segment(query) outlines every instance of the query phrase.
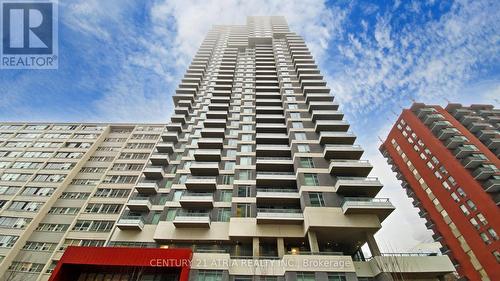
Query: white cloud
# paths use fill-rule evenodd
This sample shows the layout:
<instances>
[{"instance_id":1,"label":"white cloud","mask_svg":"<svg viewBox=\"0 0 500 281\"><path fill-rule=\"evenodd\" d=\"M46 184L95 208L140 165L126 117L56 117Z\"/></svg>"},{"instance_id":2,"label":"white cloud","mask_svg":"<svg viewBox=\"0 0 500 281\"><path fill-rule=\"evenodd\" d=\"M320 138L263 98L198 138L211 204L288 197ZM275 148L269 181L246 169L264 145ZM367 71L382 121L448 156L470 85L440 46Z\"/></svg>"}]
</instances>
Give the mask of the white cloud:
<instances>
[{"instance_id":1,"label":"white cloud","mask_svg":"<svg viewBox=\"0 0 500 281\"><path fill-rule=\"evenodd\" d=\"M374 41L366 32L348 35L348 40L339 47L340 56L333 59L347 62L342 67L329 75L329 84L346 110L356 116L366 116L370 112L401 104L408 105L411 98L425 102L443 102L445 97L451 100L459 98L462 94L461 90L483 73L477 67L483 64L498 65L500 49L500 14L490 12L500 8L499 1L463 1L455 2L448 13L441 16L438 20L428 21L422 25L413 24L403 27L397 33L393 31L388 23L392 15L378 16L374 29ZM420 10L419 4L413 0L410 9Z\"/></svg>"}]
</instances>

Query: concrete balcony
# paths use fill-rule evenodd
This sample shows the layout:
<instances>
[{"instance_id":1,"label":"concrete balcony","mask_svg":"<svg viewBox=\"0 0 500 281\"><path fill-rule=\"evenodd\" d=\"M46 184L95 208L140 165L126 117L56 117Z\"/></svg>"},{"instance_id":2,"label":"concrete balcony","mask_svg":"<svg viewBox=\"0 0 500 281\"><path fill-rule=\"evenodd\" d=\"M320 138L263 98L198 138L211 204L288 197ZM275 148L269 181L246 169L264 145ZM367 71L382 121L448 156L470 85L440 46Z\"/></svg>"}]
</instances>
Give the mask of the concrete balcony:
<instances>
[{"instance_id":1,"label":"concrete balcony","mask_svg":"<svg viewBox=\"0 0 500 281\"><path fill-rule=\"evenodd\" d=\"M131 198L126 204L127 207L130 211L135 212L149 212L151 209L152 205L149 197L142 197L138 196L140 197Z\"/></svg>"},{"instance_id":2,"label":"concrete balcony","mask_svg":"<svg viewBox=\"0 0 500 281\"><path fill-rule=\"evenodd\" d=\"M329 160L332 159L360 159L364 151L359 145L332 145L328 144L324 146L324 158Z\"/></svg>"},{"instance_id":3,"label":"concrete balcony","mask_svg":"<svg viewBox=\"0 0 500 281\"><path fill-rule=\"evenodd\" d=\"M197 193L191 192L187 192L189 193L184 193L179 200L180 205L184 208L189 209L209 209L213 208L214 204L214 202L213 193L209 193L205 192L202 193L198 192Z\"/></svg>"},{"instance_id":4,"label":"concrete balcony","mask_svg":"<svg viewBox=\"0 0 500 281\"><path fill-rule=\"evenodd\" d=\"M434 114L430 114L426 115L424 119L423 120L424 124L428 125L436 121L439 121L444 119L444 117L440 114L436 113Z\"/></svg>"},{"instance_id":5,"label":"concrete balcony","mask_svg":"<svg viewBox=\"0 0 500 281\"><path fill-rule=\"evenodd\" d=\"M436 133L436 135L439 139L443 141L446 140L451 137L459 135L461 133L455 128L445 128Z\"/></svg>"},{"instance_id":6,"label":"concrete balcony","mask_svg":"<svg viewBox=\"0 0 500 281\"><path fill-rule=\"evenodd\" d=\"M219 173L219 163L209 162L193 162L190 167L191 174L194 176L217 176Z\"/></svg>"},{"instance_id":7,"label":"concrete balcony","mask_svg":"<svg viewBox=\"0 0 500 281\"><path fill-rule=\"evenodd\" d=\"M460 159L470 155L476 152L477 152L477 148L470 147L470 146L463 145L458 147L453 151L455 157Z\"/></svg>"},{"instance_id":8,"label":"concrete balcony","mask_svg":"<svg viewBox=\"0 0 500 281\"><path fill-rule=\"evenodd\" d=\"M217 180L215 176L190 176L192 177L188 177L185 183L186 188L190 191L212 191L216 190L217 184Z\"/></svg>"},{"instance_id":9,"label":"concrete balcony","mask_svg":"<svg viewBox=\"0 0 500 281\"><path fill-rule=\"evenodd\" d=\"M345 197L342 205L343 213L346 214L374 214L378 216L381 221L382 221L395 210L395 208L390 201L386 198L355 197Z\"/></svg>"},{"instance_id":10,"label":"concrete balcony","mask_svg":"<svg viewBox=\"0 0 500 281\"><path fill-rule=\"evenodd\" d=\"M303 214L301 209L289 209L261 208L257 208L257 223L260 224L302 224L304 219Z\"/></svg>"},{"instance_id":11,"label":"concrete balcony","mask_svg":"<svg viewBox=\"0 0 500 281\"><path fill-rule=\"evenodd\" d=\"M256 126L256 132L259 133L277 133L286 134L287 132L287 127L285 124L277 123L257 123Z\"/></svg>"},{"instance_id":12,"label":"concrete balcony","mask_svg":"<svg viewBox=\"0 0 500 281\"><path fill-rule=\"evenodd\" d=\"M285 171L283 172L293 171L293 159L289 157L257 157L256 162L256 170L259 171Z\"/></svg>"},{"instance_id":13,"label":"concrete balcony","mask_svg":"<svg viewBox=\"0 0 500 281\"><path fill-rule=\"evenodd\" d=\"M300 195L297 189L279 188L258 188L257 191L256 198L257 204L300 204Z\"/></svg>"},{"instance_id":14,"label":"concrete balcony","mask_svg":"<svg viewBox=\"0 0 500 281\"><path fill-rule=\"evenodd\" d=\"M333 96L328 93L308 93L306 96L305 101L306 99L306 103L315 102L333 102Z\"/></svg>"},{"instance_id":15,"label":"concrete balcony","mask_svg":"<svg viewBox=\"0 0 500 281\"><path fill-rule=\"evenodd\" d=\"M492 125L488 123L481 121L477 122L472 122L468 127L469 130L474 133L478 132L482 130L490 129L494 129Z\"/></svg>"},{"instance_id":16,"label":"concrete balcony","mask_svg":"<svg viewBox=\"0 0 500 281\"><path fill-rule=\"evenodd\" d=\"M490 149L492 150L500 148L500 138L493 138L487 141L485 141L486 146Z\"/></svg>"},{"instance_id":17,"label":"concrete balcony","mask_svg":"<svg viewBox=\"0 0 500 281\"><path fill-rule=\"evenodd\" d=\"M126 216L119 218L119 219L116 224L117 227L121 230L136 230L140 231L143 230L144 226L144 219L140 216Z\"/></svg>"},{"instance_id":18,"label":"concrete balcony","mask_svg":"<svg viewBox=\"0 0 500 281\"><path fill-rule=\"evenodd\" d=\"M493 178L486 181L482 184L483 188L486 192L492 193L496 193L500 191L500 178L497 178L493 177Z\"/></svg>"},{"instance_id":19,"label":"concrete balcony","mask_svg":"<svg viewBox=\"0 0 500 281\"><path fill-rule=\"evenodd\" d=\"M201 132L201 136L204 138L224 138L225 134L225 128L203 128Z\"/></svg>"},{"instance_id":20,"label":"concrete balcony","mask_svg":"<svg viewBox=\"0 0 500 281\"><path fill-rule=\"evenodd\" d=\"M225 103L210 103L208 107L209 107L209 110L218 111L227 111L229 108L229 104Z\"/></svg>"},{"instance_id":21,"label":"concrete balcony","mask_svg":"<svg viewBox=\"0 0 500 281\"><path fill-rule=\"evenodd\" d=\"M212 93L213 96L216 97L230 97L231 95L231 91L229 90L213 90Z\"/></svg>"},{"instance_id":22,"label":"concrete balcony","mask_svg":"<svg viewBox=\"0 0 500 281\"><path fill-rule=\"evenodd\" d=\"M175 132L179 133L183 131L182 130L183 125L180 123L170 123L166 125L166 129L171 132Z\"/></svg>"},{"instance_id":23,"label":"concrete balcony","mask_svg":"<svg viewBox=\"0 0 500 281\"><path fill-rule=\"evenodd\" d=\"M485 157L482 157L478 155L472 154L472 155L465 158L461 161L464 167L470 169L474 169L476 168L487 160Z\"/></svg>"},{"instance_id":24,"label":"concrete balcony","mask_svg":"<svg viewBox=\"0 0 500 281\"><path fill-rule=\"evenodd\" d=\"M481 130L477 135L480 140L484 141L488 139L499 137L500 137L500 133L496 130Z\"/></svg>"},{"instance_id":25,"label":"concrete balcony","mask_svg":"<svg viewBox=\"0 0 500 281\"><path fill-rule=\"evenodd\" d=\"M171 120L174 124L175 123L185 124L186 120L185 116L181 114L175 114L171 116Z\"/></svg>"},{"instance_id":26,"label":"concrete balcony","mask_svg":"<svg viewBox=\"0 0 500 281\"><path fill-rule=\"evenodd\" d=\"M346 121L342 120L317 120L315 126L315 131L319 133L319 132L326 131L341 131L345 132L349 129L349 125Z\"/></svg>"},{"instance_id":27,"label":"concrete balcony","mask_svg":"<svg viewBox=\"0 0 500 281\"><path fill-rule=\"evenodd\" d=\"M451 123L447 121L435 121L428 127L432 130L430 131L436 132L440 131L440 130L445 128L452 127Z\"/></svg>"},{"instance_id":28,"label":"concrete balcony","mask_svg":"<svg viewBox=\"0 0 500 281\"><path fill-rule=\"evenodd\" d=\"M167 166L169 163L169 158L168 154L164 153L153 153L150 157L149 159L152 165L159 166Z\"/></svg>"},{"instance_id":29,"label":"concrete balcony","mask_svg":"<svg viewBox=\"0 0 500 281\"><path fill-rule=\"evenodd\" d=\"M181 212L176 215L176 216L173 221L174 226L179 228L184 227L193 228L191 227L200 228L209 228L211 223L210 217L208 212Z\"/></svg>"},{"instance_id":30,"label":"concrete balcony","mask_svg":"<svg viewBox=\"0 0 500 281\"><path fill-rule=\"evenodd\" d=\"M383 186L377 178L371 177L337 177L335 183L334 188L336 192L345 196L359 196L374 197L381 190Z\"/></svg>"},{"instance_id":31,"label":"concrete balcony","mask_svg":"<svg viewBox=\"0 0 500 281\"><path fill-rule=\"evenodd\" d=\"M322 120L342 120L343 116L344 116L343 112L342 112L338 110L314 110L312 113L312 119L313 121Z\"/></svg>"},{"instance_id":32,"label":"concrete balcony","mask_svg":"<svg viewBox=\"0 0 500 281\"><path fill-rule=\"evenodd\" d=\"M172 143L157 143L155 147L158 152L161 153L169 153L167 154L173 153L175 145Z\"/></svg>"},{"instance_id":33,"label":"concrete balcony","mask_svg":"<svg viewBox=\"0 0 500 281\"><path fill-rule=\"evenodd\" d=\"M138 193L150 195L158 193L159 187L156 181L151 181L153 182L139 182L135 187Z\"/></svg>"},{"instance_id":34,"label":"concrete balcony","mask_svg":"<svg viewBox=\"0 0 500 281\"><path fill-rule=\"evenodd\" d=\"M473 171L472 176L477 180L485 180L494 175L494 174L498 171L490 167L488 167L480 166Z\"/></svg>"},{"instance_id":35,"label":"concrete balcony","mask_svg":"<svg viewBox=\"0 0 500 281\"><path fill-rule=\"evenodd\" d=\"M174 104L177 105L182 101L188 101L193 102L194 100L194 95L192 94L177 94L173 96Z\"/></svg>"},{"instance_id":36,"label":"concrete balcony","mask_svg":"<svg viewBox=\"0 0 500 281\"><path fill-rule=\"evenodd\" d=\"M256 181L257 185L260 186L295 186L297 178L294 172L257 172Z\"/></svg>"},{"instance_id":37,"label":"concrete balcony","mask_svg":"<svg viewBox=\"0 0 500 281\"><path fill-rule=\"evenodd\" d=\"M146 166L146 167L143 171L143 173L146 178L146 179L159 180L164 178L165 174L163 167L159 166Z\"/></svg>"},{"instance_id":38,"label":"concrete balcony","mask_svg":"<svg viewBox=\"0 0 500 281\"><path fill-rule=\"evenodd\" d=\"M308 79L300 79L300 76L299 78L301 87L326 87L326 81L322 80L322 78L316 79L311 79L309 76ZM304 76L301 77L304 78Z\"/></svg>"},{"instance_id":39,"label":"concrete balcony","mask_svg":"<svg viewBox=\"0 0 500 281\"><path fill-rule=\"evenodd\" d=\"M468 141L468 140L466 137L462 136L454 136L450 138L445 142L445 146L449 149L454 149Z\"/></svg>"},{"instance_id":40,"label":"concrete balcony","mask_svg":"<svg viewBox=\"0 0 500 281\"><path fill-rule=\"evenodd\" d=\"M480 122L484 120L482 117L475 115L469 114L471 115L465 115L460 119L459 120L464 126L468 126L473 122Z\"/></svg>"},{"instance_id":41,"label":"concrete balcony","mask_svg":"<svg viewBox=\"0 0 500 281\"><path fill-rule=\"evenodd\" d=\"M256 106L256 113L259 114L283 114L284 110L282 106Z\"/></svg>"},{"instance_id":42,"label":"concrete balcony","mask_svg":"<svg viewBox=\"0 0 500 281\"><path fill-rule=\"evenodd\" d=\"M308 109L310 113L311 112L314 110L338 110L339 105L337 103L326 101L311 101L310 103L309 101L309 105Z\"/></svg>"},{"instance_id":43,"label":"concrete balcony","mask_svg":"<svg viewBox=\"0 0 500 281\"><path fill-rule=\"evenodd\" d=\"M176 132L166 132L162 134L161 137L164 142L174 142L174 143L178 142L178 133Z\"/></svg>"},{"instance_id":44,"label":"concrete balcony","mask_svg":"<svg viewBox=\"0 0 500 281\"><path fill-rule=\"evenodd\" d=\"M178 114L188 115L189 113L189 111L190 107L184 107L176 106L174 110L175 113Z\"/></svg>"},{"instance_id":45,"label":"concrete balcony","mask_svg":"<svg viewBox=\"0 0 500 281\"><path fill-rule=\"evenodd\" d=\"M213 119L226 120L228 116L228 112L226 111L208 111L207 114L207 118L209 119Z\"/></svg>"},{"instance_id":46,"label":"concrete balcony","mask_svg":"<svg viewBox=\"0 0 500 281\"><path fill-rule=\"evenodd\" d=\"M199 139L197 144L200 149L222 149L223 147L223 138L202 138L200 139Z\"/></svg>"},{"instance_id":47,"label":"concrete balcony","mask_svg":"<svg viewBox=\"0 0 500 281\"><path fill-rule=\"evenodd\" d=\"M203 122L205 128L226 128L227 124L225 123L227 122L226 119L207 119Z\"/></svg>"},{"instance_id":48,"label":"concrete balcony","mask_svg":"<svg viewBox=\"0 0 500 281\"><path fill-rule=\"evenodd\" d=\"M465 115L472 115L474 112L472 110L463 108L458 108L452 112L452 115L458 120L464 116Z\"/></svg>"},{"instance_id":49,"label":"concrete balcony","mask_svg":"<svg viewBox=\"0 0 500 281\"><path fill-rule=\"evenodd\" d=\"M289 141L289 137L288 134L281 133L257 133L256 136L256 143L259 144L279 144L288 145Z\"/></svg>"},{"instance_id":50,"label":"concrete balcony","mask_svg":"<svg viewBox=\"0 0 500 281\"><path fill-rule=\"evenodd\" d=\"M350 145L354 144L356 137L353 133L349 132L320 132L320 144L341 144Z\"/></svg>"},{"instance_id":51,"label":"concrete balcony","mask_svg":"<svg viewBox=\"0 0 500 281\"><path fill-rule=\"evenodd\" d=\"M281 99L260 99L255 101L256 106L282 106L283 103L282 103Z\"/></svg>"},{"instance_id":52,"label":"concrete balcony","mask_svg":"<svg viewBox=\"0 0 500 281\"><path fill-rule=\"evenodd\" d=\"M230 101L230 97L213 96L211 99L211 102L214 103L227 103L227 105Z\"/></svg>"},{"instance_id":53,"label":"concrete balcony","mask_svg":"<svg viewBox=\"0 0 500 281\"><path fill-rule=\"evenodd\" d=\"M258 114L256 117L256 122L261 123L285 123L285 116L281 114Z\"/></svg>"},{"instance_id":54,"label":"concrete balcony","mask_svg":"<svg viewBox=\"0 0 500 281\"><path fill-rule=\"evenodd\" d=\"M329 167L330 174L337 176L345 176L364 177L368 176L373 167L368 161L364 160L341 160L335 159L337 160L331 160Z\"/></svg>"},{"instance_id":55,"label":"concrete balcony","mask_svg":"<svg viewBox=\"0 0 500 281\"><path fill-rule=\"evenodd\" d=\"M194 153L194 157L196 161L202 161L200 162L207 161L211 161L220 162L221 160L221 150L219 149L196 149Z\"/></svg>"},{"instance_id":56,"label":"concrete balcony","mask_svg":"<svg viewBox=\"0 0 500 281\"><path fill-rule=\"evenodd\" d=\"M426 116L429 114L432 114L437 112L437 110L433 108L424 108L426 107L419 109L417 112L417 117L421 119L421 120Z\"/></svg>"},{"instance_id":57,"label":"concrete balcony","mask_svg":"<svg viewBox=\"0 0 500 281\"><path fill-rule=\"evenodd\" d=\"M290 157L291 155L291 150L289 145L275 144L257 144L256 149L256 156L259 157Z\"/></svg>"}]
</instances>

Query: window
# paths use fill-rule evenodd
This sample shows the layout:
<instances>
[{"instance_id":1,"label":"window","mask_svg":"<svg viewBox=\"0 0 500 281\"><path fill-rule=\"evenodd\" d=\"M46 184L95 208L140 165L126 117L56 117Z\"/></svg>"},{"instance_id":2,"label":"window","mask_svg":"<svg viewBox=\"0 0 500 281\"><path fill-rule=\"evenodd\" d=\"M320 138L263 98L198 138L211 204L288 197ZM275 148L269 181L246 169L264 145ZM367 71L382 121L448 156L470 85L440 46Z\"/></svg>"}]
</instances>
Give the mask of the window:
<instances>
[{"instance_id":1,"label":"window","mask_svg":"<svg viewBox=\"0 0 500 281\"><path fill-rule=\"evenodd\" d=\"M484 217L482 213L478 213L477 216L477 217L479 220L483 225L487 225L488 223L488 222L485 217Z\"/></svg>"},{"instance_id":2,"label":"window","mask_svg":"<svg viewBox=\"0 0 500 281\"><path fill-rule=\"evenodd\" d=\"M297 281L315 281L315 275L314 273L306 272L298 272L297 275Z\"/></svg>"},{"instance_id":3,"label":"window","mask_svg":"<svg viewBox=\"0 0 500 281\"><path fill-rule=\"evenodd\" d=\"M103 181L103 183L109 183L124 184L135 183L137 179L137 176L133 176L117 175L113 175L111 176L106 176Z\"/></svg>"},{"instance_id":4,"label":"window","mask_svg":"<svg viewBox=\"0 0 500 281\"><path fill-rule=\"evenodd\" d=\"M306 133L295 133L295 139L298 140L307 140L307 138Z\"/></svg>"},{"instance_id":5,"label":"window","mask_svg":"<svg viewBox=\"0 0 500 281\"><path fill-rule=\"evenodd\" d=\"M300 167L305 168L314 168L314 162L312 158L308 157L301 157L300 160Z\"/></svg>"},{"instance_id":6,"label":"window","mask_svg":"<svg viewBox=\"0 0 500 281\"><path fill-rule=\"evenodd\" d=\"M303 123L301 122L292 122L292 128L303 128Z\"/></svg>"},{"instance_id":7,"label":"window","mask_svg":"<svg viewBox=\"0 0 500 281\"><path fill-rule=\"evenodd\" d=\"M236 204L236 217L250 217L251 213L251 205L249 204Z\"/></svg>"},{"instance_id":8,"label":"window","mask_svg":"<svg viewBox=\"0 0 500 281\"><path fill-rule=\"evenodd\" d=\"M485 233L480 233L480 236L484 243L487 244L491 244L492 241L490 239Z\"/></svg>"},{"instance_id":9,"label":"window","mask_svg":"<svg viewBox=\"0 0 500 281\"><path fill-rule=\"evenodd\" d=\"M167 210L166 221L172 221L174 220L178 210L177 208L170 208Z\"/></svg>"},{"instance_id":10,"label":"window","mask_svg":"<svg viewBox=\"0 0 500 281\"><path fill-rule=\"evenodd\" d=\"M319 184L319 180L317 174L307 173L305 174L304 175L304 184L307 186L318 186Z\"/></svg>"},{"instance_id":11,"label":"window","mask_svg":"<svg viewBox=\"0 0 500 281\"><path fill-rule=\"evenodd\" d=\"M239 170L238 177L239 175L238 179L241 180L250 180L251 178L251 170L241 170L240 172Z\"/></svg>"},{"instance_id":12,"label":"window","mask_svg":"<svg viewBox=\"0 0 500 281\"><path fill-rule=\"evenodd\" d=\"M328 273L328 281L347 281L346 277L344 273Z\"/></svg>"},{"instance_id":13,"label":"window","mask_svg":"<svg viewBox=\"0 0 500 281\"><path fill-rule=\"evenodd\" d=\"M222 184L225 185L230 185L232 184L234 180L234 176L230 175L223 175L222 178Z\"/></svg>"},{"instance_id":14,"label":"window","mask_svg":"<svg viewBox=\"0 0 500 281\"><path fill-rule=\"evenodd\" d=\"M44 196L48 196L52 195L55 189L56 188L38 187L26 187L22 192L21 194L23 195L32 196L30 195Z\"/></svg>"},{"instance_id":15,"label":"window","mask_svg":"<svg viewBox=\"0 0 500 281\"><path fill-rule=\"evenodd\" d=\"M298 152L303 152L305 153L310 152L310 148L309 145L305 144L300 144L296 147L298 147Z\"/></svg>"},{"instance_id":16,"label":"window","mask_svg":"<svg viewBox=\"0 0 500 281\"><path fill-rule=\"evenodd\" d=\"M20 201L13 201L9 207L8 209L14 211L22 211L35 212L39 210L40 208L44 203L42 202L21 201Z\"/></svg>"},{"instance_id":17,"label":"window","mask_svg":"<svg viewBox=\"0 0 500 281\"><path fill-rule=\"evenodd\" d=\"M6 235L0 235L0 247L7 248L11 248L16 242L18 238L18 236Z\"/></svg>"},{"instance_id":18,"label":"window","mask_svg":"<svg viewBox=\"0 0 500 281\"><path fill-rule=\"evenodd\" d=\"M93 203L89 203L85 209L85 213L89 213L108 214L117 214L120 212L122 205L120 204L111 204Z\"/></svg>"},{"instance_id":19,"label":"window","mask_svg":"<svg viewBox=\"0 0 500 281\"><path fill-rule=\"evenodd\" d=\"M225 222L229 222L230 221L231 213L231 209L229 208L219 208L218 210L217 217L217 221Z\"/></svg>"},{"instance_id":20,"label":"window","mask_svg":"<svg viewBox=\"0 0 500 281\"><path fill-rule=\"evenodd\" d=\"M466 202L468 206L472 211L476 211L477 209L476 205L470 200L467 200Z\"/></svg>"},{"instance_id":21,"label":"window","mask_svg":"<svg viewBox=\"0 0 500 281\"><path fill-rule=\"evenodd\" d=\"M114 221L89 220L77 220L73 229L75 231L97 232L109 232L112 228L114 224Z\"/></svg>"},{"instance_id":22,"label":"window","mask_svg":"<svg viewBox=\"0 0 500 281\"><path fill-rule=\"evenodd\" d=\"M496 232L493 228L489 228L488 231L488 233L492 236L494 240L498 240L499 238Z\"/></svg>"},{"instance_id":23,"label":"window","mask_svg":"<svg viewBox=\"0 0 500 281\"><path fill-rule=\"evenodd\" d=\"M240 157L240 165L252 165L252 157Z\"/></svg>"},{"instance_id":24,"label":"window","mask_svg":"<svg viewBox=\"0 0 500 281\"><path fill-rule=\"evenodd\" d=\"M316 207L324 207L325 205L322 193L318 192L311 192L310 194L309 192L309 197L311 206Z\"/></svg>"},{"instance_id":25,"label":"window","mask_svg":"<svg viewBox=\"0 0 500 281\"><path fill-rule=\"evenodd\" d=\"M55 248L57 244L55 243L36 242L32 241L27 241L24 247L23 246L23 250L42 251L53 251Z\"/></svg>"},{"instance_id":26,"label":"window","mask_svg":"<svg viewBox=\"0 0 500 281\"><path fill-rule=\"evenodd\" d=\"M98 197L117 198L124 198L129 196L130 190L128 189L116 189L104 188L100 188L95 192L94 197ZM75 199L80 199L78 198L72 198Z\"/></svg>"},{"instance_id":27,"label":"window","mask_svg":"<svg viewBox=\"0 0 500 281\"><path fill-rule=\"evenodd\" d=\"M238 197L248 197L252 196L249 194L251 194L251 190L250 186L239 186L238 189Z\"/></svg>"},{"instance_id":28,"label":"window","mask_svg":"<svg viewBox=\"0 0 500 281\"><path fill-rule=\"evenodd\" d=\"M37 231L54 232L61 232L65 231L69 228L69 224L58 224L40 223L36 229Z\"/></svg>"},{"instance_id":29,"label":"window","mask_svg":"<svg viewBox=\"0 0 500 281\"><path fill-rule=\"evenodd\" d=\"M50 214L66 215L70 215L78 213L78 212L80 209L81 208L71 207L52 207L49 211Z\"/></svg>"},{"instance_id":30,"label":"window","mask_svg":"<svg viewBox=\"0 0 500 281\"><path fill-rule=\"evenodd\" d=\"M241 145L241 152L252 152L252 145Z\"/></svg>"},{"instance_id":31,"label":"window","mask_svg":"<svg viewBox=\"0 0 500 281\"><path fill-rule=\"evenodd\" d=\"M14 261L9 267L8 270L11 271L27 272L34 273L40 273L45 265L45 264L40 263L22 262L18 261Z\"/></svg>"},{"instance_id":32,"label":"window","mask_svg":"<svg viewBox=\"0 0 500 281\"><path fill-rule=\"evenodd\" d=\"M28 224L31 222L31 219L29 218L13 217L7 217L3 216L1 217L0 218L0 228L9 228L22 229Z\"/></svg>"},{"instance_id":33,"label":"window","mask_svg":"<svg viewBox=\"0 0 500 281\"><path fill-rule=\"evenodd\" d=\"M222 271L208 270L201 270L198 273L197 277L196 275L196 281L221 281L223 280L223 276Z\"/></svg>"},{"instance_id":34,"label":"window","mask_svg":"<svg viewBox=\"0 0 500 281\"><path fill-rule=\"evenodd\" d=\"M224 164L224 169L227 170L234 170L235 164L235 162L231 161L226 161Z\"/></svg>"},{"instance_id":35,"label":"window","mask_svg":"<svg viewBox=\"0 0 500 281\"><path fill-rule=\"evenodd\" d=\"M63 192L60 197L60 199L78 199L83 200L89 197L90 193L84 192Z\"/></svg>"},{"instance_id":36,"label":"window","mask_svg":"<svg viewBox=\"0 0 500 281\"><path fill-rule=\"evenodd\" d=\"M476 219L474 218L472 218L469 220L472 225L477 229L481 228L480 227L480 226Z\"/></svg>"},{"instance_id":37,"label":"window","mask_svg":"<svg viewBox=\"0 0 500 281\"><path fill-rule=\"evenodd\" d=\"M220 193L220 201L225 202L231 202L232 200L232 190L221 190Z\"/></svg>"},{"instance_id":38,"label":"window","mask_svg":"<svg viewBox=\"0 0 500 281\"><path fill-rule=\"evenodd\" d=\"M460 205L460 208L465 215L470 215L470 212L465 205Z\"/></svg>"}]
</instances>

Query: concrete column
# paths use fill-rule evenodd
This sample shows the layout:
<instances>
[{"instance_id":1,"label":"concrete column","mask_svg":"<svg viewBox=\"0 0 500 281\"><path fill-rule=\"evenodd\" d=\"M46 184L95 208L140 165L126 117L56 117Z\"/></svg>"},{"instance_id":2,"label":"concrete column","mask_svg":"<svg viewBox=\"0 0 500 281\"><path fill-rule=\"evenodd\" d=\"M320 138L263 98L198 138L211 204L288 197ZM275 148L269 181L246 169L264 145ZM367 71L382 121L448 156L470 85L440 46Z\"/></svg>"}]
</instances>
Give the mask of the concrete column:
<instances>
[{"instance_id":1,"label":"concrete column","mask_svg":"<svg viewBox=\"0 0 500 281\"><path fill-rule=\"evenodd\" d=\"M283 237L278 237L277 240L277 252L279 257L282 258L285 254L286 248L285 250L284 239Z\"/></svg>"},{"instance_id":2,"label":"concrete column","mask_svg":"<svg viewBox=\"0 0 500 281\"><path fill-rule=\"evenodd\" d=\"M259 257L260 255L260 248L259 237L253 237L252 243L253 247L253 256L255 257Z\"/></svg>"},{"instance_id":3,"label":"concrete column","mask_svg":"<svg viewBox=\"0 0 500 281\"><path fill-rule=\"evenodd\" d=\"M381 256L381 253L379 248L377 244L375 239L371 233L367 233L366 235L367 241L368 246L370 250L372 256Z\"/></svg>"},{"instance_id":4,"label":"concrete column","mask_svg":"<svg viewBox=\"0 0 500 281\"><path fill-rule=\"evenodd\" d=\"M308 238L310 249L310 251L315 253L319 252L319 247L318 245L316 233L313 231L309 230L308 233Z\"/></svg>"}]
</instances>

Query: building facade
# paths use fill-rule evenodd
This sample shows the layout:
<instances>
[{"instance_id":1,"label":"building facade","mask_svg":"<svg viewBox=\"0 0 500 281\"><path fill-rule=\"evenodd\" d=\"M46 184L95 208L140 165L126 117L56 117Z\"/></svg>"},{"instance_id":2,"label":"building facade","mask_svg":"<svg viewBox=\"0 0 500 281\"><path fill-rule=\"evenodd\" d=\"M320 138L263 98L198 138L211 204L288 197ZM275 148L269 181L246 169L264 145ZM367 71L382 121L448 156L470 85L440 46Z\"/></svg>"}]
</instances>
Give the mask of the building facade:
<instances>
[{"instance_id":1,"label":"building facade","mask_svg":"<svg viewBox=\"0 0 500 281\"><path fill-rule=\"evenodd\" d=\"M51 280L345 280L436 279L454 270L447 256L403 255L382 255L373 236L394 208L387 198L374 198L383 186L376 178L368 177L372 167L366 160L360 160L364 149L354 144L355 138L302 38L289 30L284 17L248 17L246 25L214 26L202 43L173 97L175 108L170 123L162 126L131 125L132 131L120 132L121 125L108 125L100 132L71 170L73 174L64 178L49 198L54 202L30 214L41 218L27 222L25 228L0 229L15 238L2 238L6 246L0 272L14 273L21 280L47 280L52 272ZM7 126L1 131L4 168L2 178L9 186L15 173L10 169L22 154L11 155L11 142L21 142L27 124L12 129ZM8 211L23 191L23 184L5 203L0 216L15 216ZM100 147L117 138L123 138L117 151L100 151ZM44 234L32 236L43 224L67 224L67 226L50 226ZM26 246L27 242L46 242L54 241L50 248ZM364 257L360 247L368 243L372 258ZM104 246L108 248L70 247L64 252L67 245ZM148 146L135 145L137 134ZM52 237L58 227L62 228L60 237ZM95 180L91 185L81 185L87 180ZM147 157L137 156L133 153L145 153ZM99 157L89 165L91 157ZM92 259L92 253L99 253L98 257Z\"/></svg>"},{"instance_id":2,"label":"building facade","mask_svg":"<svg viewBox=\"0 0 500 281\"><path fill-rule=\"evenodd\" d=\"M498 208L500 201L499 141L500 137L499 125L500 111L488 105L473 105L465 108L458 104L449 104L445 109L439 106L416 103L409 109L404 110L381 147L382 152L392 166L408 195L414 199L413 205L420 209L419 215L427 220L426 227L434 232L433 238L442 244L441 252L450 256L459 274L467 280L500 280L500 243L498 235L500 228L500 212Z\"/></svg>"}]
</instances>

